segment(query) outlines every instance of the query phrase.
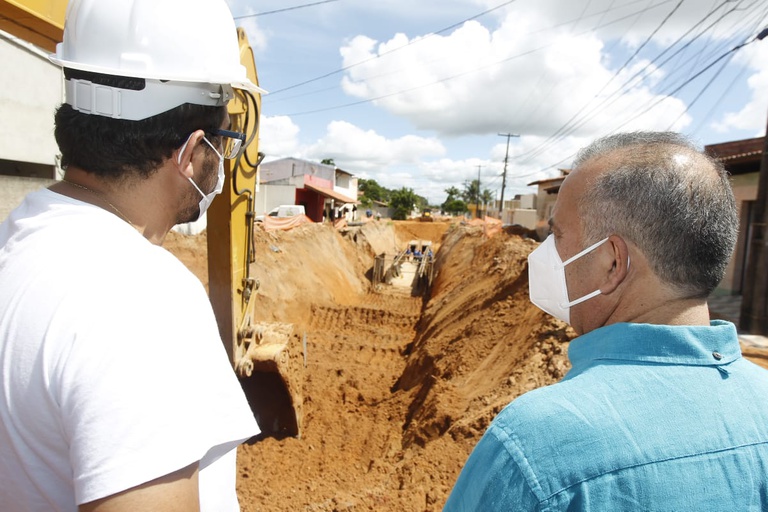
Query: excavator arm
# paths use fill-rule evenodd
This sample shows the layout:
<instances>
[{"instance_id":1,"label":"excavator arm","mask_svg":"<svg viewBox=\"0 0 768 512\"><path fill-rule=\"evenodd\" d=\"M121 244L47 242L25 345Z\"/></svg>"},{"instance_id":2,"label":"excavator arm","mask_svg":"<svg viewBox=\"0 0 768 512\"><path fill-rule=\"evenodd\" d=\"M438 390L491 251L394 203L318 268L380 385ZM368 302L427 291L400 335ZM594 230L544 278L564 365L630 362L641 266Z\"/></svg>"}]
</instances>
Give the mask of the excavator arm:
<instances>
[{"instance_id":1,"label":"excavator arm","mask_svg":"<svg viewBox=\"0 0 768 512\"><path fill-rule=\"evenodd\" d=\"M299 343L290 324L256 322L254 318L258 281L251 275L251 267L256 261L254 237L255 198L258 176L257 170L263 156L259 151L258 140L261 99L259 95L238 91L236 98L228 104L232 130L246 133L246 148L242 156L235 161L227 161L227 176L223 193L212 204L208 212L207 234L208 242L209 293L229 357L245 391L263 433L273 436L300 435L302 398L301 386L303 370L297 348ZM251 81L258 84L254 56L245 31L239 27L238 32L241 60Z\"/></svg>"},{"instance_id":2,"label":"excavator arm","mask_svg":"<svg viewBox=\"0 0 768 512\"><path fill-rule=\"evenodd\" d=\"M55 51L56 44L62 40L67 0L0 0L0 29L51 52Z\"/></svg>"}]
</instances>

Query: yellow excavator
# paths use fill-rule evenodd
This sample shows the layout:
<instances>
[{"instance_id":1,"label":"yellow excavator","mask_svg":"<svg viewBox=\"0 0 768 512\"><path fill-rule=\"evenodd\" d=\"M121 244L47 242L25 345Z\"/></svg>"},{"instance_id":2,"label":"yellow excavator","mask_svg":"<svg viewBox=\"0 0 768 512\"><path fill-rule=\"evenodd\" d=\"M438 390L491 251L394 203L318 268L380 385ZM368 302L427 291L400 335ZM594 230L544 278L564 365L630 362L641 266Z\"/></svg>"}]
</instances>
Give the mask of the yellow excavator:
<instances>
[{"instance_id":1,"label":"yellow excavator","mask_svg":"<svg viewBox=\"0 0 768 512\"><path fill-rule=\"evenodd\" d=\"M258 149L259 121L261 106L261 95L236 90L237 97L228 104L232 129L246 134L247 148L236 161L226 160L226 181L222 194L214 200L207 214L209 293L223 342L264 436L278 437L301 436L303 366L299 339L290 324L256 322L255 318L256 294L259 284L250 271L256 262L254 237L255 197L259 164L263 156ZM54 53L56 44L62 41L67 0L0 0L0 29ZM239 28L238 35L241 62L246 68L251 82L259 84L253 51L244 30Z\"/></svg>"}]
</instances>

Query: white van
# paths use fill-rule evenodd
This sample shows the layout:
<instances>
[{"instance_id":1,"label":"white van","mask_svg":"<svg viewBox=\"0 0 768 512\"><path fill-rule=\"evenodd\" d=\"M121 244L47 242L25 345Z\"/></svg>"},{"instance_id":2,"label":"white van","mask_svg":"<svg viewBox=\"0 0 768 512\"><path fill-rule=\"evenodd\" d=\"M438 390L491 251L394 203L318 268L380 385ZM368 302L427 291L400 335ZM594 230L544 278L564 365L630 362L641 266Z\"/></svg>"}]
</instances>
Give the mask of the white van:
<instances>
[{"instance_id":1,"label":"white van","mask_svg":"<svg viewBox=\"0 0 768 512\"><path fill-rule=\"evenodd\" d=\"M280 218L291 217L299 215L305 215L305 209L303 205L281 205L274 208L267 214L267 216ZM255 217L255 221L259 222L263 221L265 215L259 215Z\"/></svg>"}]
</instances>

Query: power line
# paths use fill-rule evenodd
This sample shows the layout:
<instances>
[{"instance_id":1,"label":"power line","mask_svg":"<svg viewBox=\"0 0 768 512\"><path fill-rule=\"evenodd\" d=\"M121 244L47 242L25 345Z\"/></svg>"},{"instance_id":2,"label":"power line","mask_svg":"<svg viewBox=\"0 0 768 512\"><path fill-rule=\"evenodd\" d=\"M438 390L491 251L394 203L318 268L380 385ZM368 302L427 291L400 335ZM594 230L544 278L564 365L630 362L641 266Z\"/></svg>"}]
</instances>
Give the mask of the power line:
<instances>
[{"instance_id":1,"label":"power line","mask_svg":"<svg viewBox=\"0 0 768 512\"><path fill-rule=\"evenodd\" d=\"M278 13L299 9L333 2L337 1L339 0L324 0L315 2L286 8L245 15L234 17L233 16L234 20L238 20L247 18L263 16Z\"/></svg>"},{"instance_id":2,"label":"power line","mask_svg":"<svg viewBox=\"0 0 768 512\"><path fill-rule=\"evenodd\" d=\"M524 157L523 163L532 159L547 150L556 143L583 126L590 120L620 99L623 93L628 90L636 80L644 80L661 67L690 47L696 40L711 30L728 15L738 10L738 5L725 12L716 20L711 23L661 62L657 64L658 60L672 49L718 10L731 1L725 0L707 14L695 25L681 36L672 44L667 47L645 66L623 82L621 86L599 104L594 106L584 115L579 117L584 111L588 104L583 107L580 111L539 145L518 156L518 160ZM673 94L689 83L693 78L689 78L682 85L670 92L660 91L665 97ZM649 110L645 109L641 114L631 115L625 125ZM658 105L662 100L653 103L653 106ZM676 84L672 84L669 88L674 88ZM676 74L674 70L669 76ZM553 165L559 165L563 160ZM700 72L694 76L700 76Z\"/></svg>"},{"instance_id":3,"label":"power line","mask_svg":"<svg viewBox=\"0 0 768 512\"><path fill-rule=\"evenodd\" d=\"M305 111L282 114L288 116L299 116L319 113L373 102L442 83L487 69L492 68L504 63L530 55L550 47L556 43L552 42L496 61L427 83L366 99L328 107ZM386 52L333 72L311 80L285 88L270 93L270 97L277 93L324 78L358 65L378 58L423 40L423 38L412 41L405 45ZM597 28L604 28L628 18L672 1L673 0L665 0L660 3L626 16L612 20ZM577 35L591 32L587 30Z\"/></svg>"},{"instance_id":4,"label":"power line","mask_svg":"<svg viewBox=\"0 0 768 512\"><path fill-rule=\"evenodd\" d=\"M717 20L704 29L675 51L665 60L657 64L658 60L683 40L730 0L726 0L707 14L692 27L679 37L672 44L667 46L653 59L641 69L636 72L622 83L617 89L599 104L592 107L585 115L581 116L589 106L598 96L596 94L589 102L585 104L562 126L539 145L518 156L518 158L526 157L525 161L529 161L548 149L554 144L575 131L600 112L616 102L637 80L644 80L659 68L686 49L697 39L712 28L716 24L733 11L733 9L725 13ZM619 70L610 78L609 83L618 76ZM662 24L667 22L668 16Z\"/></svg>"},{"instance_id":5,"label":"power line","mask_svg":"<svg viewBox=\"0 0 768 512\"><path fill-rule=\"evenodd\" d=\"M393 53L415 44L417 44L434 36L460 26L468 21L476 19L517 1L518 0L509 0L499 5L434 32L428 34L421 38L411 40L406 44L381 53L374 56L324 74L311 79L270 92L270 96L308 84L346 71L352 68Z\"/></svg>"},{"instance_id":6,"label":"power line","mask_svg":"<svg viewBox=\"0 0 768 512\"><path fill-rule=\"evenodd\" d=\"M750 40L743 43L733 48L727 52L721 55L679 86L669 94L672 95L679 91L694 80L711 68L720 61L729 56L734 52L758 40L761 40L768 36L768 28L762 30L759 34ZM666 97L653 103L638 114L632 117L623 123L614 128L614 131L618 130L627 125L641 115L643 115L667 98ZM574 157L576 153L573 153L568 156L552 164L547 167L536 172L525 175L517 176L524 177L548 170L568 161Z\"/></svg>"}]
</instances>

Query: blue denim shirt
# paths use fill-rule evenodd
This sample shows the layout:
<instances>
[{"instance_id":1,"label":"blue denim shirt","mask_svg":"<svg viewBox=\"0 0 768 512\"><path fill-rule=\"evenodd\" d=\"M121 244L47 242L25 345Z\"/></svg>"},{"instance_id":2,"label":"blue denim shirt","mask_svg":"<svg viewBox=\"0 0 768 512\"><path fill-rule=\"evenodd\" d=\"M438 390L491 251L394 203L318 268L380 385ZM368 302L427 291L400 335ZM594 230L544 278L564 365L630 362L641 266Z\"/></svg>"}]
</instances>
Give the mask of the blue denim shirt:
<instances>
[{"instance_id":1,"label":"blue denim shirt","mask_svg":"<svg viewBox=\"0 0 768 512\"><path fill-rule=\"evenodd\" d=\"M742 358L734 325L714 320L711 326L664 326L644 324L611 324L575 339L568 348L572 369L560 383L533 391L516 399L497 416L468 459L443 510L448 511L708 511L768 511L768 372Z\"/></svg>"}]
</instances>

